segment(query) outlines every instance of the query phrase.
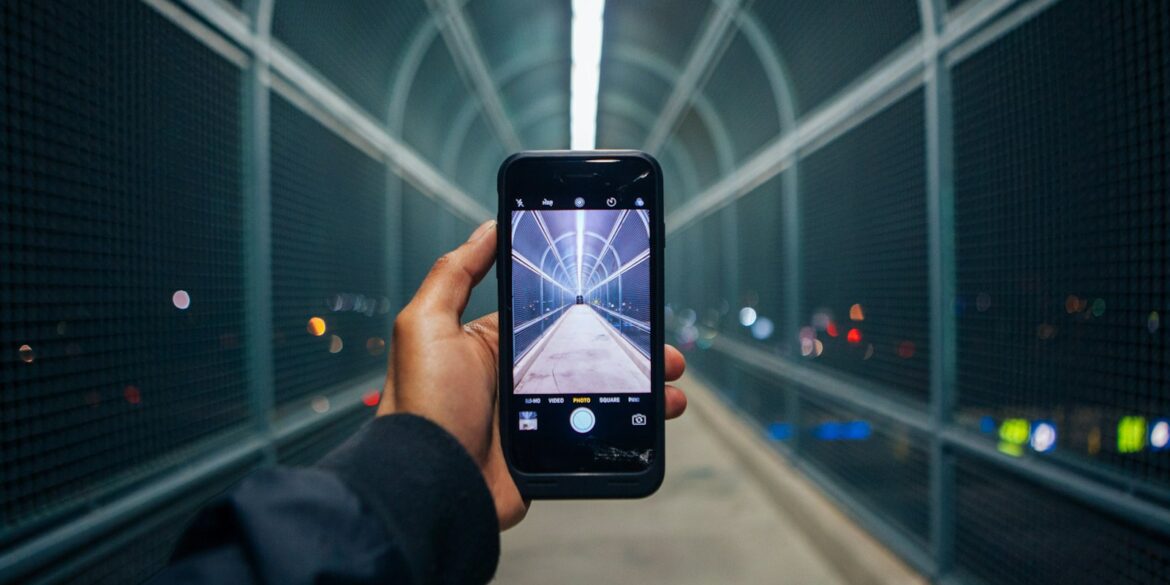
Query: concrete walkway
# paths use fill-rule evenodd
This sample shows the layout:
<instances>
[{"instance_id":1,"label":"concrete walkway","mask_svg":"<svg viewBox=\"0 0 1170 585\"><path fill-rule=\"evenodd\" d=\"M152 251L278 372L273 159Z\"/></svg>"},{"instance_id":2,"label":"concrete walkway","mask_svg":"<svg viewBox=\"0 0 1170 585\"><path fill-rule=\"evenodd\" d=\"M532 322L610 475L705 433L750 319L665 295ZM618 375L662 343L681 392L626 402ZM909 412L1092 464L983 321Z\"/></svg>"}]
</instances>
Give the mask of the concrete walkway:
<instances>
[{"instance_id":1,"label":"concrete walkway","mask_svg":"<svg viewBox=\"0 0 1170 585\"><path fill-rule=\"evenodd\" d=\"M531 356L525 356L525 360L531 360L530 364L521 363L516 371L524 371L515 390L515 394L549 394L626 393L647 392L649 388L649 376L634 362L634 358L646 360L648 372L648 360L631 348L627 352L621 344L630 344L593 309L586 305L575 305L567 309L565 313L537 344Z\"/></svg>"},{"instance_id":2,"label":"concrete walkway","mask_svg":"<svg viewBox=\"0 0 1170 585\"><path fill-rule=\"evenodd\" d=\"M591 585L632 584L706 585L717 584L835 584L844 582L785 513L779 509L729 449L715 437L703 418L691 413L667 424L667 470L664 484L658 493L646 500L535 502L525 522L503 535L503 552L495 583L524 585L553 583Z\"/></svg>"}]
</instances>

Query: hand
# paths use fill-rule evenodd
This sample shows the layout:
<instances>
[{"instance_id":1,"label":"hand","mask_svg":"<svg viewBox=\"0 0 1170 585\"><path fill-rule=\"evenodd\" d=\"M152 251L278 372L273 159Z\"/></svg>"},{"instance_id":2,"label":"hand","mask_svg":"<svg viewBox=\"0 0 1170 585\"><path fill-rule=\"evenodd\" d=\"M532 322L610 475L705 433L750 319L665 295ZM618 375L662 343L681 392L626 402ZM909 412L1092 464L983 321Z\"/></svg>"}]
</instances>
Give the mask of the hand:
<instances>
[{"instance_id":1,"label":"hand","mask_svg":"<svg viewBox=\"0 0 1170 585\"><path fill-rule=\"evenodd\" d=\"M390 364L377 416L401 412L420 415L438 424L457 438L480 467L495 502L501 529L510 528L522 520L528 509L509 473L500 444L497 410L498 374L498 313L493 313L462 325L461 317L473 287L481 281L494 262L496 247L495 221L489 221L479 227L463 245L438 260L409 304L400 312L395 321ZM665 379L676 381L685 370L685 359L676 348L665 346ZM679 417L686 408L686 395L676 387L667 385L665 389L667 419Z\"/></svg>"}]
</instances>

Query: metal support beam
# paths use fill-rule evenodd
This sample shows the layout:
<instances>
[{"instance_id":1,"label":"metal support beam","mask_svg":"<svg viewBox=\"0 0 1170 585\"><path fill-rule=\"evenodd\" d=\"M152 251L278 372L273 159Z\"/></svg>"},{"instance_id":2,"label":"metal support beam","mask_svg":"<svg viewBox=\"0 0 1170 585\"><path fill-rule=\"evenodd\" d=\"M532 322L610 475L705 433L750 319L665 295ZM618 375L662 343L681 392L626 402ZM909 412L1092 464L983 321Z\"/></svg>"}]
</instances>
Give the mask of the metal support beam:
<instances>
[{"instance_id":1,"label":"metal support beam","mask_svg":"<svg viewBox=\"0 0 1170 585\"><path fill-rule=\"evenodd\" d=\"M682 72L677 79L673 90L647 136L643 150L653 153L659 150L673 131L696 91L705 80L713 65L723 53L730 39L729 33L740 6L740 0L722 0L713 8Z\"/></svg>"},{"instance_id":2,"label":"metal support beam","mask_svg":"<svg viewBox=\"0 0 1170 585\"><path fill-rule=\"evenodd\" d=\"M938 36L944 25L945 5L942 0L919 0L925 75L924 117L926 156L926 202L928 237L928 261L931 339L929 413L931 432L929 446L930 541L935 560L933 580L940 580L951 572L954 560L955 506L955 458L942 437L942 431L951 423L955 397L956 314L953 306L955 295L955 243L953 169L953 124L949 72L938 51Z\"/></svg>"},{"instance_id":3,"label":"metal support beam","mask_svg":"<svg viewBox=\"0 0 1170 585\"><path fill-rule=\"evenodd\" d=\"M270 464L275 463L275 451L272 441L272 418L275 408L275 384L273 334L271 226L269 50L274 0L248 0L245 9L253 25L253 56L250 67L244 72L242 130L244 235L244 267L246 363L247 383L256 432L265 439L264 462Z\"/></svg>"},{"instance_id":4,"label":"metal support beam","mask_svg":"<svg viewBox=\"0 0 1170 585\"><path fill-rule=\"evenodd\" d=\"M507 151L512 152L522 150L522 144L510 119L507 114L496 85L477 39L463 12L462 3L455 0L428 0L428 4L435 18L440 22L439 29L453 56L458 67L482 103L485 115Z\"/></svg>"}]
</instances>

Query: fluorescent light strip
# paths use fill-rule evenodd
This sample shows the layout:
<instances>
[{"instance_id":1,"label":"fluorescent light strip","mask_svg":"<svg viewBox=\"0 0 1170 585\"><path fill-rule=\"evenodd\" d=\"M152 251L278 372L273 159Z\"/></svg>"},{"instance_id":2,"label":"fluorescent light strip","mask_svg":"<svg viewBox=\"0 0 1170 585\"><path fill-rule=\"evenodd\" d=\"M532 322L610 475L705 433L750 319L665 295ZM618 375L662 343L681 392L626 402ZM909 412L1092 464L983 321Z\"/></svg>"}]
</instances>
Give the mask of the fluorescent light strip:
<instances>
[{"instance_id":1,"label":"fluorescent light strip","mask_svg":"<svg viewBox=\"0 0 1170 585\"><path fill-rule=\"evenodd\" d=\"M605 0L572 0L571 51L572 55L570 102L570 145L573 150L593 150L596 146L597 116Z\"/></svg>"}]
</instances>

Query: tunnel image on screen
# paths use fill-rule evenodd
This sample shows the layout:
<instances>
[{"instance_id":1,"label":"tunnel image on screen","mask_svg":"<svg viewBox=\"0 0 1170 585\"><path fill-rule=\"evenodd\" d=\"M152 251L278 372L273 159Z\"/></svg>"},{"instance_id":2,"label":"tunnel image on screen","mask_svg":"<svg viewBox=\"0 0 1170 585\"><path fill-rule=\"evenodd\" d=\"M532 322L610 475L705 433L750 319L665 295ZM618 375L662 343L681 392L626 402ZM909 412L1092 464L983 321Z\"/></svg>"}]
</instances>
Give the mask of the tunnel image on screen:
<instances>
[{"instance_id":1,"label":"tunnel image on screen","mask_svg":"<svg viewBox=\"0 0 1170 585\"><path fill-rule=\"evenodd\" d=\"M561 394L650 393L650 250L649 217L645 210L592 210L517 211L512 214L512 289L514 389L515 394Z\"/></svg>"}]
</instances>

